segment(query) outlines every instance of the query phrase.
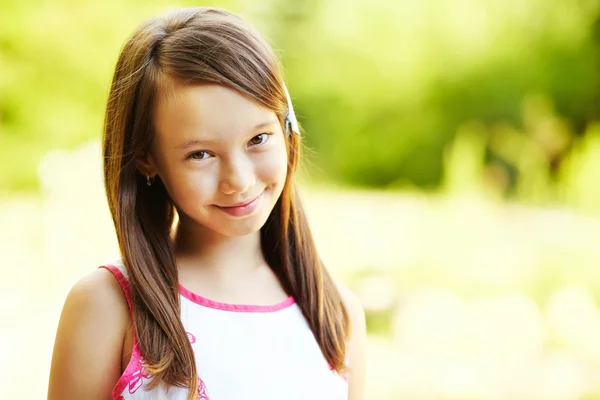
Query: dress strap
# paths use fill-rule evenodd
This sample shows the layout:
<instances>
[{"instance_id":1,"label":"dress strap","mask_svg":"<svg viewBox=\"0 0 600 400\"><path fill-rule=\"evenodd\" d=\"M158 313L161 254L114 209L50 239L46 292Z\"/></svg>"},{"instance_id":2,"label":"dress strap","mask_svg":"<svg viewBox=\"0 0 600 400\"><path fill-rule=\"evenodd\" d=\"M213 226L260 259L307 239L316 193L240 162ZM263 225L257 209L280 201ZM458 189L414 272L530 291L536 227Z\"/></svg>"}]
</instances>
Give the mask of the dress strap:
<instances>
[{"instance_id":1,"label":"dress strap","mask_svg":"<svg viewBox=\"0 0 600 400\"><path fill-rule=\"evenodd\" d=\"M99 267L100 268L104 268L111 272L114 275L122 289L126 298L131 317L133 320L133 308L131 299L131 295L129 282L127 278L120 268L114 265L110 264L106 264Z\"/></svg>"}]
</instances>

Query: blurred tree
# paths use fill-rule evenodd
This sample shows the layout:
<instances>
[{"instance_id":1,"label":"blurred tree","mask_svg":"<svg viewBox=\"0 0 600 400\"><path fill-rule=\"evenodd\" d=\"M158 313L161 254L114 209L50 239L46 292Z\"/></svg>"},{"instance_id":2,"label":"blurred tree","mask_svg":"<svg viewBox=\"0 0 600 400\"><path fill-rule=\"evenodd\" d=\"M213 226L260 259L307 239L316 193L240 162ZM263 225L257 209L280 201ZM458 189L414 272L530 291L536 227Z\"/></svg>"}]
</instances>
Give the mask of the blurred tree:
<instances>
[{"instance_id":1,"label":"blurred tree","mask_svg":"<svg viewBox=\"0 0 600 400\"><path fill-rule=\"evenodd\" d=\"M496 126L507 126L529 137L549 159L535 165L547 165L552 183L561 163L570 152L573 139L584 135L590 122L598 121L600 88L600 9L598 0L584 0L483 2L476 0L413 0L391 3L382 0L332 1L306 0L224 1L208 2L240 13L261 31L274 46L285 67L285 73L300 121L306 132L306 143L316 156L309 158L313 179L359 186L440 188L444 174L444 154L463 125L475 121L483 126L487 171L507 178L505 193L526 193L515 189L525 164L515 165L518 149L491 147ZM71 148L86 140L100 137L105 102L115 58L126 37L143 18L157 14L173 4L136 1L74 2L65 0L49 3L33 0L26 2L3 2L0 29L0 169L0 191L36 189L36 167L41 156L51 148ZM533 95L548 100L553 119L563 122L534 129L527 125L527 102ZM555 129L568 133L567 145L551 149L546 144L561 135L543 133ZM179 2L184 7L193 2Z\"/></svg>"}]
</instances>

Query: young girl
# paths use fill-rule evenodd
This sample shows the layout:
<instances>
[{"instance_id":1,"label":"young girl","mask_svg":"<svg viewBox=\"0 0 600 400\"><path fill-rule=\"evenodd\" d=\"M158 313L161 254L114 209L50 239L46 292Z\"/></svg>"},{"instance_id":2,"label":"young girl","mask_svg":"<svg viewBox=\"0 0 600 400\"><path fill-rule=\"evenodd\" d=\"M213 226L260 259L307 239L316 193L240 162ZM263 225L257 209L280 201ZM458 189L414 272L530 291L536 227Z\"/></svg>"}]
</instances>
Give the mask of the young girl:
<instances>
[{"instance_id":1,"label":"young girl","mask_svg":"<svg viewBox=\"0 0 600 400\"><path fill-rule=\"evenodd\" d=\"M203 7L178 10L142 24L124 46L117 63L107 105L103 146L105 186L122 258L91 273L77 283L67 297L58 328L50 374L49 399L64 399L357 400L363 399L365 328L364 313L358 299L329 275L317 253L293 180L301 148L300 134L278 60L264 39L236 15L218 8Z\"/></svg>"}]
</instances>

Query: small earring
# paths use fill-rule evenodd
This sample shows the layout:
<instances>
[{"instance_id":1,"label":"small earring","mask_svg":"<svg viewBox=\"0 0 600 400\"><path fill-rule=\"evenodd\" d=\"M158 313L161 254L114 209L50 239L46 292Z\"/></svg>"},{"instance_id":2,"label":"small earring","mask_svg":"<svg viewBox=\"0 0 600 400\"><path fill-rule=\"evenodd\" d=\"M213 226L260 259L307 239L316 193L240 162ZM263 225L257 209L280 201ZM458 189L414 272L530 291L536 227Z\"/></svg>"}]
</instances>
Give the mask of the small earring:
<instances>
[{"instance_id":1,"label":"small earring","mask_svg":"<svg viewBox=\"0 0 600 400\"><path fill-rule=\"evenodd\" d=\"M149 175L147 176L146 177L146 182L147 186L151 186L154 181L154 177L150 177Z\"/></svg>"}]
</instances>

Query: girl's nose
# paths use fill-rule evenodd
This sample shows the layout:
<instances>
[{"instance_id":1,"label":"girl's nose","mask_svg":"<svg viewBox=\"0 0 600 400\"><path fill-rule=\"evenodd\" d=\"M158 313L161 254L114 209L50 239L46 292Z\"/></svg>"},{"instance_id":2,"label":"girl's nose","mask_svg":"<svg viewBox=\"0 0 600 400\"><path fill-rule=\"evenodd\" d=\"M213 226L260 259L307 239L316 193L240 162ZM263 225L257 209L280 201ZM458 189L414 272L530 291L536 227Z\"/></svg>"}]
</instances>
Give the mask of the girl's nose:
<instances>
[{"instance_id":1,"label":"girl's nose","mask_svg":"<svg viewBox=\"0 0 600 400\"><path fill-rule=\"evenodd\" d=\"M244 162L239 161L237 162L231 162L223 166L221 178L219 184L219 190L224 194L228 195L238 193L246 193L256 182L254 172L252 166Z\"/></svg>"}]
</instances>

